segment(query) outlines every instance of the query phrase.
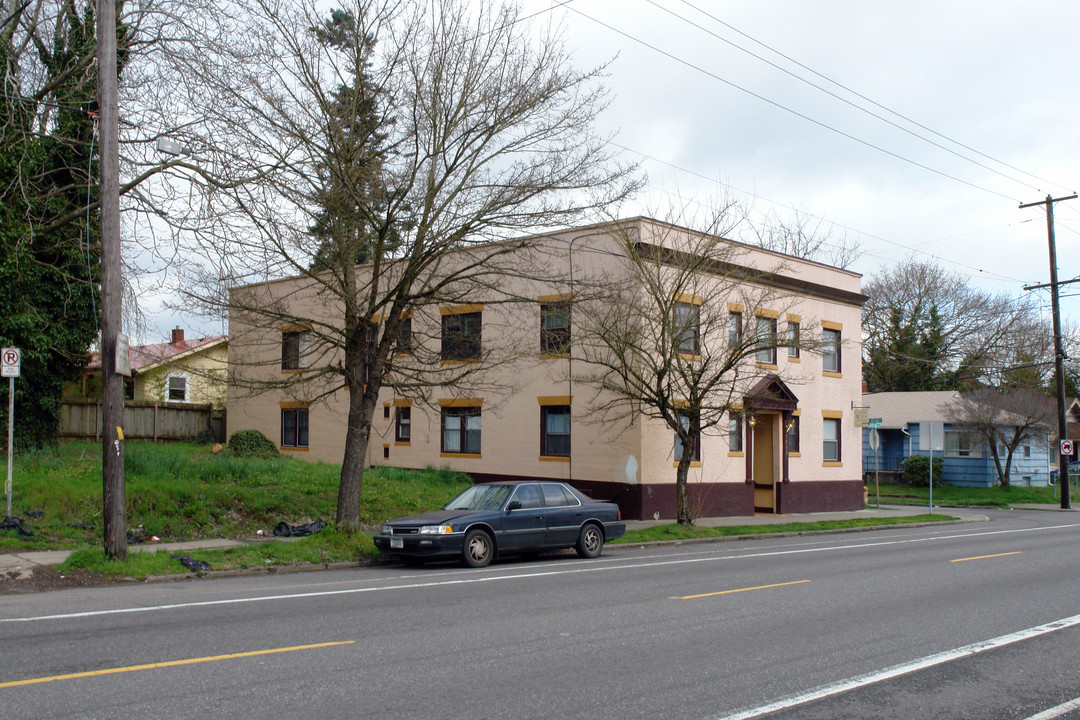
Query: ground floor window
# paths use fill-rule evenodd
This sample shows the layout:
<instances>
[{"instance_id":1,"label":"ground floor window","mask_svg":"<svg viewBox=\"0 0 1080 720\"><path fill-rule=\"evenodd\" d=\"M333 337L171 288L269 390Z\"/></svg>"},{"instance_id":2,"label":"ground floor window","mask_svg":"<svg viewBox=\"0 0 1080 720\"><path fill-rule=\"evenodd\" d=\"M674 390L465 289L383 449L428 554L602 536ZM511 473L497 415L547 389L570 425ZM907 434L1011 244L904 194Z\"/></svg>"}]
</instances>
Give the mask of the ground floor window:
<instances>
[{"instance_id":1,"label":"ground floor window","mask_svg":"<svg viewBox=\"0 0 1080 720\"><path fill-rule=\"evenodd\" d=\"M832 418L825 418L823 422L823 460L826 462L839 462L841 449L840 419Z\"/></svg>"},{"instance_id":2,"label":"ground floor window","mask_svg":"<svg viewBox=\"0 0 1080 720\"><path fill-rule=\"evenodd\" d=\"M281 447L308 447L308 432L309 410L305 408L282 408L281 413Z\"/></svg>"},{"instance_id":3,"label":"ground floor window","mask_svg":"<svg viewBox=\"0 0 1080 720\"><path fill-rule=\"evenodd\" d=\"M443 407L442 412L442 435L441 452L446 453L481 454L481 408L477 406L472 407Z\"/></svg>"},{"instance_id":4,"label":"ground floor window","mask_svg":"<svg viewBox=\"0 0 1080 720\"><path fill-rule=\"evenodd\" d=\"M395 442L411 442L411 407L407 406L401 406L396 409L395 432Z\"/></svg>"},{"instance_id":5,"label":"ground floor window","mask_svg":"<svg viewBox=\"0 0 1080 720\"><path fill-rule=\"evenodd\" d=\"M685 411L679 411L679 421L684 433L688 433L691 428L691 423L697 416ZM690 459L694 462L699 462L701 459L701 446L700 429L694 435L694 450ZM674 443L674 457L675 461L681 460L684 452L684 444L679 434L680 433L676 433ZM693 425L699 425L699 422L694 422Z\"/></svg>"},{"instance_id":6,"label":"ground floor window","mask_svg":"<svg viewBox=\"0 0 1080 720\"><path fill-rule=\"evenodd\" d=\"M171 375L167 377L166 396L167 401L187 402L188 383L186 376L176 375Z\"/></svg>"},{"instance_id":7,"label":"ground floor window","mask_svg":"<svg viewBox=\"0 0 1080 720\"><path fill-rule=\"evenodd\" d=\"M570 457L571 448L570 405L553 405L551 406L541 406L541 455L552 457Z\"/></svg>"}]
</instances>

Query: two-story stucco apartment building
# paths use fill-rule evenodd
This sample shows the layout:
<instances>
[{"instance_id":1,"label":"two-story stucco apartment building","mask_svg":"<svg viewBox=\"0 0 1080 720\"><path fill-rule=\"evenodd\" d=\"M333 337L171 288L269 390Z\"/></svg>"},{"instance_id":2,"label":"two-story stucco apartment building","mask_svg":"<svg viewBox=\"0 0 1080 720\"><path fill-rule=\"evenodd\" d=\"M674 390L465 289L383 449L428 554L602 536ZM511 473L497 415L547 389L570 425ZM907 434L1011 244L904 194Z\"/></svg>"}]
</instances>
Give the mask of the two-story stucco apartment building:
<instances>
[{"instance_id":1,"label":"two-story stucco apartment building","mask_svg":"<svg viewBox=\"0 0 1080 720\"><path fill-rule=\"evenodd\" d=\"M493 364L481 385L416 389L398 395L389 379L379 399L366 464L408 467L445 466L468 473L478 482L510 478L564 479L595 497L618 501L626 518L674 518L677 444L672 430L660 421L639 415L601 422L593 412L606 398L585 380L592 374L575 336L574 304L578 278L629 278L629 265L612 233L613 223L605 223L532 238L545 254L546 279L511 278L493 294L415 309L410 317L411 339L449 362L482 357L479 349L498 344L516 346L521 353ZM753 271L751 283L768 288L777 306L746 307L743 292L713 302L739 327L770 326L779 337L800 336L819 340L814 350L780 346L770 355L749 358L736 388L737 410L721 432L703 433L689 476L691 502L696 516L848 510L862 507L861 437L852 412L861 399L861 277L853 272L740 245L739 262ZM319 398L319 386L287 385L252 393L250 381L286 381L309 365L305 325L255 323L236 313L230 320L230 374L238 383L229 391L229 433L254 427L279 443L281 449L303 459L342 462L348 397L344 390ZM327 322L334 320L315 292L306 292L311 278L296 278L259 285L267 303L293 304L289 312ZM694 232L642 217L617 224L641 243L660 247ZM702 344L720 342L702 330Z\"/></svg>"}]
</instances>

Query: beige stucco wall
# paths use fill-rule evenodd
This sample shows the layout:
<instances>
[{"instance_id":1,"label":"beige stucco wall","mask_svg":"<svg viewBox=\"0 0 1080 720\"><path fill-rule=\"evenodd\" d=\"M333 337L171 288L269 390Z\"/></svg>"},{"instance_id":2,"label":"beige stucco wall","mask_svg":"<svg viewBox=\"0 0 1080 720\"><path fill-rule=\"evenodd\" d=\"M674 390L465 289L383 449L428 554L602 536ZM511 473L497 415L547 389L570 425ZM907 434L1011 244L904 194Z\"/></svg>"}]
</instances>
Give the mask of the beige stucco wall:
<instances>
[{"instance_id":1,"label":"beige stucco wall","mask_svg":"<svg viewBox=\"0 0 1080 720\"><path fill-rule=\"evenodd\" d=\"M539 351L539 302L494 304L495 297L476 297L471 302L483 302L483 345L505 345L503 364L492 363L481 386L436 389L406 398L384 388L376 410L366 463L409 467L446 466L472 473L650 485L675 483L672 431L659 421L640 417L605 423L590 413L596 391L581 381L586 370L575 348L569 358L541 358ZM747 368L742 391L768 371L781 377L799 399L800 452L790 458L790 481L856 480L861 477L861 437L853 422L853 408L861 400L860 309L858 302L786 292L774 296L781 330L788 315L798 317L803 332L820 335L822 320L842 330L842 372L834 377L823 372L821 354L805 352L794 361L780 348L775 368ZM324 382L272 390L247 387L250 380L276 382L290 379L291 373L281 370L281 328L261 326L254 318L230 317L230 371L240 382L229 386L229 432L252 427L279 442L281 407L309 402L331 387ZM548 264L547 281L516 281L502 292L524 298L538 298L568 293L571 277L625 276L626 268L604 227L575 229L551 236L542 260ZM861 291L858 274L744 247L738 254L741 264L808 284L856 295ZM309 405L309 447L289 451L307 459L339 463L343 455L347 396L342 389ZM479 458L440 454L439 400L482 398L482 451ZM572 397L572 456L568 461L540 459L540 398ZM702 461L691 470L690 482L745 483L746 458L728 452L728 437L719 432L702 437ZM336 322L331 303L298 279L246 289L264 295L265 302L286 297L293 313ZM824 463L822 443L823 411L841 417L841 463ZM412 438L408 446L394 443L394 402L412 402ZM434 307L413 316L414 337L427 339L437 353L439 319ZM649 222L634 225L645 241L661 244L670 241ZM777 415L766 420L775 423L778 448L782 432Z\"/></svg>"}]
</instances>

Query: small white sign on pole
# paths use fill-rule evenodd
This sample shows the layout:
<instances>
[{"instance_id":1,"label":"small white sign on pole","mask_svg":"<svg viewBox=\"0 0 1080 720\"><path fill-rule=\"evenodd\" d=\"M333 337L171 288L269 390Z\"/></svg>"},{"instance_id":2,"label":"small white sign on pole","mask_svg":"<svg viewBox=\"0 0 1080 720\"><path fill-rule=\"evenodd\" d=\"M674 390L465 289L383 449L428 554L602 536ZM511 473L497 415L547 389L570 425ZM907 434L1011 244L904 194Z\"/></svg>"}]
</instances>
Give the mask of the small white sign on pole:
<instances>
[{"instance_id":1,"label":"small white sign on pole","mask_svg":"<svg viewBox=\"0 0 1080 720\"><path fill-rule=\"evenodd\" d=\"M1072 456L1074 449L1074 441L1070 439L1062 439L1060 445L1060 454L1064 456Z\"/></svg>"},{"instance_id":2,"label":"small white sign on pole","mask_svg":"<svg viewBox=\"0 0 1080 720\"><path fill-rule=\"evenodd\" d=\"M21 365L21 351L17 348L10 347L0 349L0 377L19 377Z\"/></svg>"}]
</instances>

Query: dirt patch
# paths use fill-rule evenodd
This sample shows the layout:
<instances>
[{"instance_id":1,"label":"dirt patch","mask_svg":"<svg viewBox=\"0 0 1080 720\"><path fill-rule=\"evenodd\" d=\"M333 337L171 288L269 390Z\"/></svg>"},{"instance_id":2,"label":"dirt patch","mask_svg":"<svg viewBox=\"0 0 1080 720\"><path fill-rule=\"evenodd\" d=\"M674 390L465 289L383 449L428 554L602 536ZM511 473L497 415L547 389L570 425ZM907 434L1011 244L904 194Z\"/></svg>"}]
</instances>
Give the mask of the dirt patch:
<instances>
[{"instance_id":1,"label":"dirt patch","mask_svg":"<svg viewBox=\"0 0 1080 720\"><path fill-rule=\"evenodd\" d=\"M78 571L66 571L62 573L51 567L35 567L29 576L22 571L13 571L0 575L0 595L11 594L33 593L64 589L134 583L134 580Z\"/></svg>"}]
</instances>

